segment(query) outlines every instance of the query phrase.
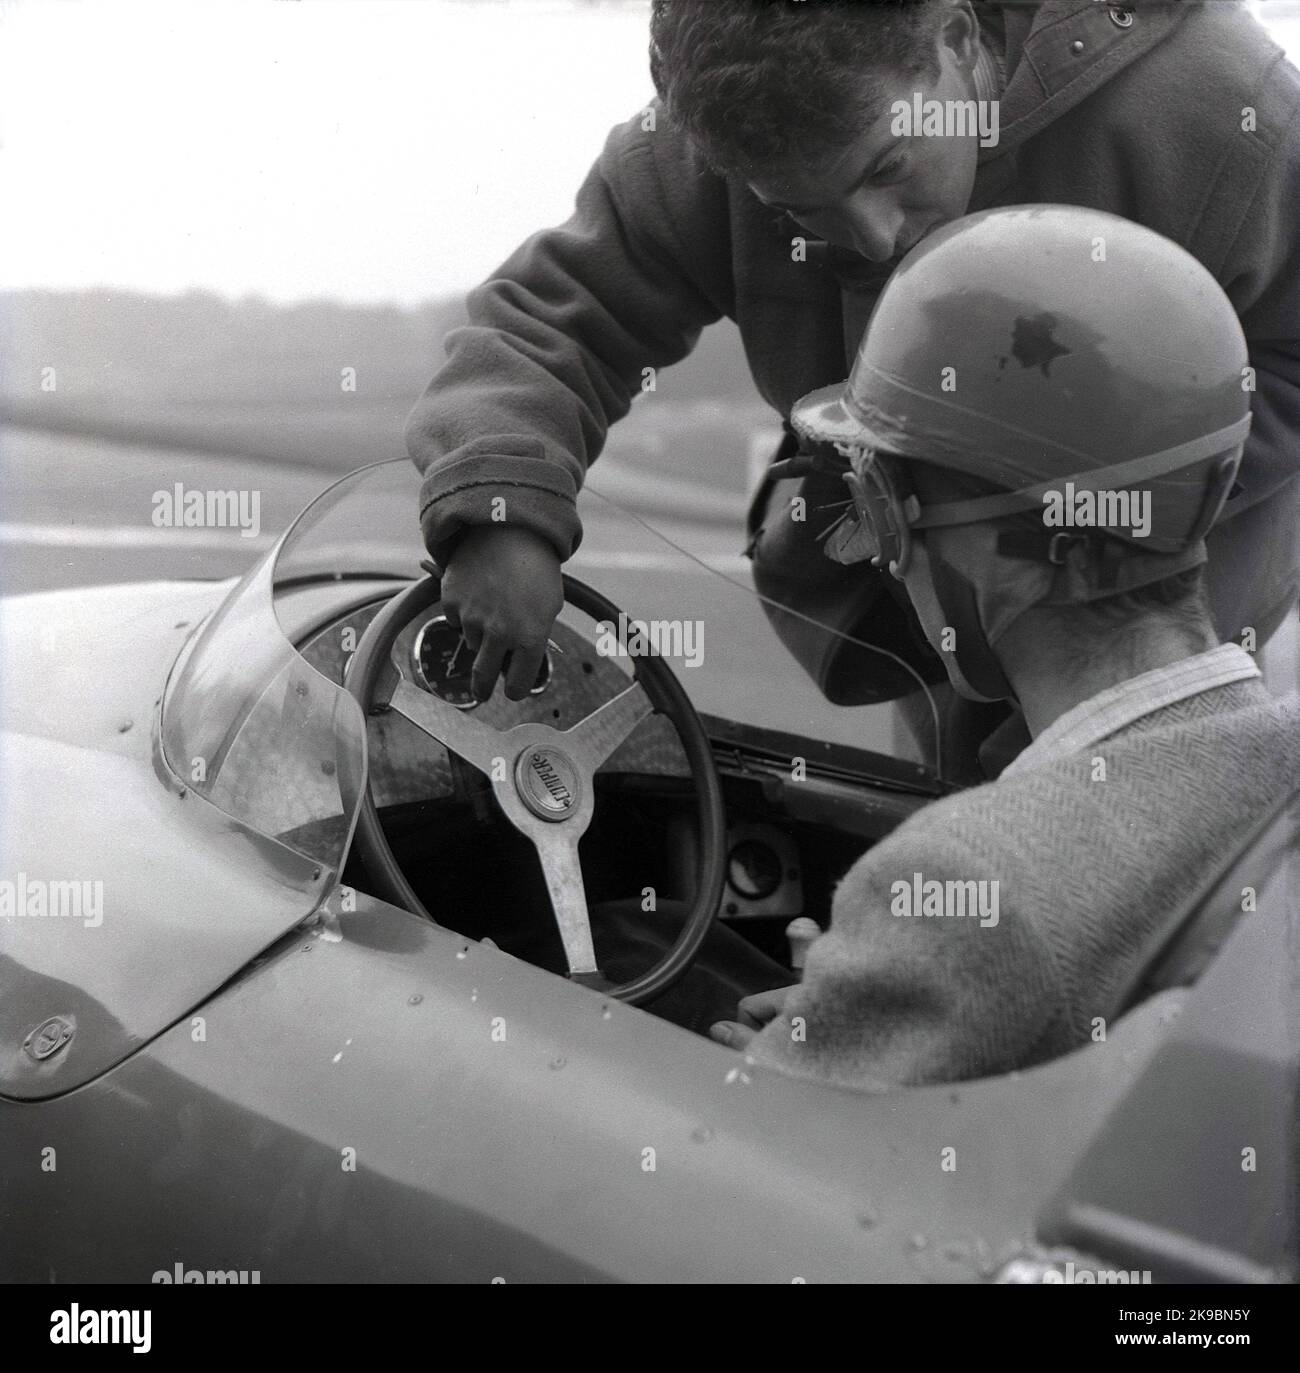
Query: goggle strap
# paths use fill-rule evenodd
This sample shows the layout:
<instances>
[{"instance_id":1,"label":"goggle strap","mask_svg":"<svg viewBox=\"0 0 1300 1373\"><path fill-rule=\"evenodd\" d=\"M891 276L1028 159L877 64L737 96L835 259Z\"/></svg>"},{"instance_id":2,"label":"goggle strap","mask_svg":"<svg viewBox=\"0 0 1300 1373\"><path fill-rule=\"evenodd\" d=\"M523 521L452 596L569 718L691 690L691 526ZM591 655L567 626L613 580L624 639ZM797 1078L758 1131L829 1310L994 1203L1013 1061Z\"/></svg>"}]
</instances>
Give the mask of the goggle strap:
<instances>
[{"instance_id":1,"label":"goggle strap","mask_svg":"<svg viewBox=\"0 0 1300 1373\"><path fill-rule=\"evenodd\" d=\"M1165 475L1222 451L1245 439L1250 429L1251 417L1248 413L1233 424L1180 445L1118 464L1068 477L1060 477L1020 490L967 500L923 507L918 517L910 522L912 527L919 529L977 523L1041 506L1043 495L1072 482L1078 490L1122 489L1141 481Z\"/></svg>"}]
</instances>

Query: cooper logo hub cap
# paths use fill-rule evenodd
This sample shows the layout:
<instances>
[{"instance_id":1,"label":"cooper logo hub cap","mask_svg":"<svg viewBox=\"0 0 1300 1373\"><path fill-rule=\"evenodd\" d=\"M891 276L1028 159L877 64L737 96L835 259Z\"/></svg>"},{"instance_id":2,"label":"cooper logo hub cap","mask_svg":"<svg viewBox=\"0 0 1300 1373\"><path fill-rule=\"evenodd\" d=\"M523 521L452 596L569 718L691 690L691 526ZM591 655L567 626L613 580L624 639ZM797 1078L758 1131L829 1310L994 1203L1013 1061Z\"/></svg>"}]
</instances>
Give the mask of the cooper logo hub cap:
<instances>
[{"instance_id":1,"label":"cooper logo hub cap","mask_svg":"<svg viewBox=\"0 0 1300 1373\"><path fill-rule=\"evenodd\" d=\"M516 784L519 795L529 809L540 818L551 821L568 819L577 809L580 798L580 782L577 767L562 751L549 747L533 747L521 753L516 764Z\"/></svg>"}]
</instances>

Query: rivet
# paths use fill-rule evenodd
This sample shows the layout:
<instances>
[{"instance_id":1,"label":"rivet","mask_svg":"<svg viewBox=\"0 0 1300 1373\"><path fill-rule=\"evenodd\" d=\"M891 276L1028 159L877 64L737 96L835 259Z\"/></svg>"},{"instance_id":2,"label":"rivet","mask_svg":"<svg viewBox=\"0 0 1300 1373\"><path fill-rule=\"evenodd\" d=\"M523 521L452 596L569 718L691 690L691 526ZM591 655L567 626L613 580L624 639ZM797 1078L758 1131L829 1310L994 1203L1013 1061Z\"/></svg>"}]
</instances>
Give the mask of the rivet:
<instances>
[{"instance_id":1,"label":"rivet","mask_svg":"<svg viewBox=\"0 0 1300 1373\"><path fill-rule=\"evenodd\" d=\"M1082 52L1085 46L1082 40L1075 39L1071 44L1071 51L1077 54Z\"/></svg>"},{"instance_id":2,"label":"rivet","mask_svg":"<svg viewBox=\"0 0 1300 1373\"><path fill-rule=\"evenodd\" d=\"M1113 5L1108 7L1108 13L1111 20L1118 28L1125 29L1132 27L1135 18L1131 11L1120 6Z\"/></svg>"}]
</instances>

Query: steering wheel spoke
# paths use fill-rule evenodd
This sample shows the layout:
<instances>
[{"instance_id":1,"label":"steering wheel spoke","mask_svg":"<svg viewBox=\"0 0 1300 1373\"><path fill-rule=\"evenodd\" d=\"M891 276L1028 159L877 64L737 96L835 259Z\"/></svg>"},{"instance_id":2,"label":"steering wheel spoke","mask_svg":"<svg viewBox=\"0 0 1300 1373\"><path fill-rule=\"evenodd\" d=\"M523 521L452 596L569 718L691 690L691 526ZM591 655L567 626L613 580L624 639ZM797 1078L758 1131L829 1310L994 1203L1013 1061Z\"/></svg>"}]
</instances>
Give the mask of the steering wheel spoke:
<instances>
[{"instance_id":1,"label":"steering wheel spoke","mask_svg":"<svg viewBox=\"0 0 1300 1373\"><path fill-rule=\"evenodd\" d=\"M575 826L554 826L530 835L536 848L571 976L594 974L598 972L578 848L579 834Z\"/></svg>"},{"instance_id":2,"label":"steering wheel spoke","mask_svg":"<svg viewBox=\"0 0 1300 1373\"><path fill-rule=\"evenodd\" d=\"M444 745L483 773L490 775L494 764L503 755L502 734L402 678L393 691L390 703L391 707L436 741Z\"/></svg>"},{"instance_id":3,"label":"steering wheel spoke","mask_svg":"<svg viewBox=\"0 0 1300 1373\"><path fill-rule=\"evenodd\" d=\"M636 727L654 712L654 707L641 685L635 682L562 734L564 745L582 760L592 773L628 738Z\"/></svg>"}]
</instances>

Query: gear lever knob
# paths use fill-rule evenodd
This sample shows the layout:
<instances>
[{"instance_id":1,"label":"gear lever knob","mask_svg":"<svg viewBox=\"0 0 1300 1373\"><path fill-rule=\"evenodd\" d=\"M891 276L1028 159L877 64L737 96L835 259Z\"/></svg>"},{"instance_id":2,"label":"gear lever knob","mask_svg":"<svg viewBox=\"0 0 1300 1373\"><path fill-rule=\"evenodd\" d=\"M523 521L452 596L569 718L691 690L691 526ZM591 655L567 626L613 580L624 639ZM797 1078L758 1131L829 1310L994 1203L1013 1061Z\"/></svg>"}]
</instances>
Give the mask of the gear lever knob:
<instances>
[{"instance_id":1,"label":"gear lever knob","mask_svg":"<svg viewBox=\"0 0 1300 1373\"><path fill-rule=\"evenodd\" d=\"M807 951L812 942L823 932L816 921L804 915L791 920L785 931L790 947L790 963L792 968L801 973L804 967Z\"/></svg>"}]
</instances>

